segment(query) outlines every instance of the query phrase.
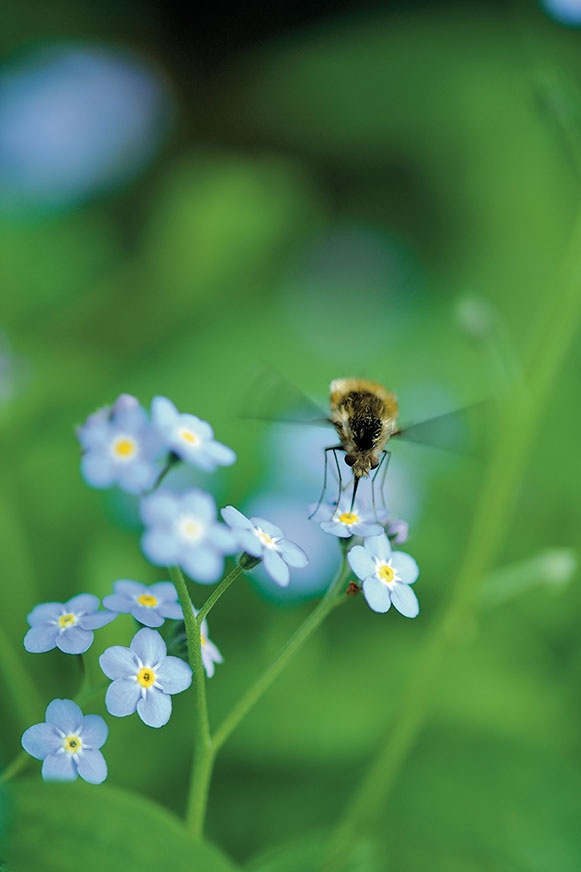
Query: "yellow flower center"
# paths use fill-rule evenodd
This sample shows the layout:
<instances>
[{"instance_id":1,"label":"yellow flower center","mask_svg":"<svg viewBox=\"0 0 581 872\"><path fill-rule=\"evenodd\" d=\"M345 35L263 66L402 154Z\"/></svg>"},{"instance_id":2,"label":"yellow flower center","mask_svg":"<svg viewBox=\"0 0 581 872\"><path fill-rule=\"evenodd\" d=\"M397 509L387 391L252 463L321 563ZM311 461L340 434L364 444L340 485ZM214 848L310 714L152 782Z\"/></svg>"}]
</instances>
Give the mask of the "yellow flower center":
<instances>
[{"instance_id":1,"label":"yellow flower center","mask_svg":"<svg viewBox=\"0 0 581 872\"><path fill-rule=\"evenodd\" d=\"M342 523L347 525L351 525L357 523L359 519L358 515L352 512L344 512L339 516L338 520Z\"/></svg>"},{"instance_id":2,"label":"yellow flower center","mask_svg":"<svg viewBox=\"0 0 581 872\"><path fill-rule=\"evenodd\" d=\"M206 637L205 637L203 633L201 635L201 644L203 648L207 643Z\"/></svg>"},{"instance_id":3,"label":"yellow flower center","mask_svg":"<svg viewBox=\"0 0 581 872\"><path fill-rule=\"evenodd\" d=\"M155 596L148 594L143 594L139 596L137 602L141 605L145 607L149 607L153 608L158 604L158 600Z\"/></svg>"},{"instance_id":4,"label":"yellow flower center","mask_svg":"<svg viewBox=\"0 0 581 872\"><path fill-rule=\"evenodd\" d=\"M383 564L379 567L378 572L379 578L386 583L394 582L395 576L395 572L392 567L387 564Z\"/></svg>"},{"instance_id":5,"label":"yellow flower center","mask_svg":"<svg viewBox=\"0 0 581 872\"><path fill-rule=\"evenodd\" d=\"M137 453L138 448L136 440L132 437L123 435L116 438L113 443L111 449L114 456L117 460L126 461L131 460Z\"/></svg>"},{"instance_id":6,"label":"yellow flower center","mask_svg":"<svg viewBox=\"0 0 581 872\"><path fill-rule=\"evenodd\" d=\"M180 439L192 446L198 445L200 441L199 437L194 433L186 427L182 427L178 432Z\"/></svg>"},{"instance_id":7,"label":"yellow flower center","mask_svg":"<svg viewBox=\"0 0 581 872\"><path fill-rule=\"evenodd\" d=\"M259 528L256 527L255 534L262 544L269 548L273 548L275 545L277 540L266 533L266 532Z\"/></svg>"},{"instance_id":8,"label":"yellow flower center","mask_svg":"<svg viewBox=\"0 0 581 872\"><path fill-rule=\"evenodd\" d=\"M137 674L137 680L140 685L145 688L151 687L154 683L156 679L155 672L149 667L142 667Z\"/></svg>"},{"instance_id":9,"label":"yellow flower center","mask_svg":"<svg viewBox=\"0 0 581 872\"><path fill-rule=\"evenodd\" d=\"M178 529L181 537L191 541L195 541L199 539L203 536L204 528L202 524L193 516L186 515L179 520Z\"/></svg>"},{"instance_id":10,"label":"yellow flower center","mask_svg":"<svg viewBox=\"0 0 581 872\"><path fill-rule=\"evenodd\" d=\"M61 628L66 629L76 624L77 622L77 618L75 614L71 613L67 613L59 617L58 622Z\"/></svg>"},{"instance_id":11,"label":"yellow flower center","mask_svg":"<svg viewBox=\"0 0 581 872\"><path fill-rule=\"evenodd\" d=\"M79 736L75 735L67 735L63 741L63 748L65 752L72 754L76 754L81 750L82 746L82 741Z\"/></svg>"}]
</instances>

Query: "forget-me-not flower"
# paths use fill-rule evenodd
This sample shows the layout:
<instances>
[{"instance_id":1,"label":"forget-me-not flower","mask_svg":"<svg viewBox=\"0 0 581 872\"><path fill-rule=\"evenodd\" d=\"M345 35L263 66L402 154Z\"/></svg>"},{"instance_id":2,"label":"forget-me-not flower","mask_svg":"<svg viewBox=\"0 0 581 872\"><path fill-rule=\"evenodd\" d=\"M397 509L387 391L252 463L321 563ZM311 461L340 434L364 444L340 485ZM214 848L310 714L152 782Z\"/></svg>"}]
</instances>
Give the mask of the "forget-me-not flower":
<instances>
[{"instance_id":1,"label":"forget-me-not flower","mask_svg":"<svg viewBox=\"0 0 581 872\"><path fill-rule=\"evenodd\" d=\"M210 494L197 489L191 489L179 495L168 491L160 491L141 500L141 515L146 527L141 542L143 553L153 564L165 566L178 565L195 581L206 584L216 582L223 572L225 555L236 552L236 543L230 529L217 521L217 511L214 499Z\"/></svg>"},{"instance_id":2,"label":"forget-me-not flower","mask_svg":"<svg viewBox=\"0 0 581 872\"><path fill-rule=\"evenodd\" d=\"M31 653L44 653L56 647L67 654L83 654L88 650L94 639L94 630L102 627L114 620L117 613L102 610L98 612L100 600L92 594L79 594L65 603L51 602L36 605L27 617L30 628L24 638L24 648Z\"/></svg>"},{"instance_id":3,"label":"forget-me-not flower","mask_svg":"<svg viewBox=\"0 0 581 872\"><path fill-rule=\"evenodd\" d=\"M222 664L223 658L218 648L209 638L208 633L209 631L207 621L204 619L201 626L201 653L203 666L207 677L210 678L214 675L215 669L215 664Z\"/></svg>"},{"instance_id":4,"label":"forget-me-not flower","mask_svg":"<svg viewBox=\"0 0 581 872\"><path fill-rule=\"evenodd\" d=\"M256 517L248 518L232 506L227 506L221 510L222 517L228 523L237 542L246 554L262 561L265 569L273 580L282 587L289 584L289 566L301 568L308 564L308 558L304 551L296 544L284 538L280 528L266 520Z\"/></svg>"},{"instance_id":5,"label":"forget-me-not flower","mask_svg":"<svg viewBox=\"0 0 581 872\"><path fill-rule=\"evenodd\" d=\"M111 407L101 409L90 416L84 424L76 430L82 448L81 471L86 483L95 488L107 488L116 484L129 493L141 493L152 487L160 472L159 458L164 448L163 442L157 430L151 425L146 412L134 397L123 393Z\"/></svg>"},{"instance_id":6,"label":"forget-me-not flower","mask_svg":"<svg viewBox=\"0 0 581 872\"><path fill-rule=\"evenodd\" d=\"M136 711L146 725L157 728L166 724L169 720L172 709L171 695L182 692L190 686L192 679L192 668L181 659L167 654L166 644L158 631L145 627L135 634L129 648L118 646L109 647L99 658L101 669L112 682L107 690L105 701L108 712L117 717L127 716Z\"/></svg>"},{"instance_id":7,"label":"forget-me-not flower","mask_svg":"<svg viewBox=\"0 0 581 872\"><path fill-rule=\"evenodd\" d=\"M382 525L376 521L372 520L372 511L366 508L357 502L351 508L350 499L334 504L321 504L311 517L318 520L321 516L326 518L320 524L321 529L330 534L342 538L357 536L363 538L380 535L383 531Z\"/></svg>"},{"instance_id":8,"label":"forget-me-not flower","mask_svg":"<svg viewBox=\"0 0 581 872\"><path fill-rule=\"evenodd\" d=\"M107 765L100 749L107 739L108 728L103 718L98 715L84 715L77 704L67 699L54 699L46 709L46 721L29 727L22 736L22 745L26 752L37 759L43 760L42 776L45 781L74 781L79 776L88 783L99 784L107 778Z\"/></svg>"},{"instance_id":9,"label":"forget-me-not flower","mask_svg":"<svg viewBox=\"0 0 581 872\"><path fill-rule=\"evenodd\" d=\"M106 608L118 613L129 613L138 621L146 626L154 628L161 626L166 618L176 620L183 619L183 614L174 585L169 581L161 581L149 586L132 580L122 579L113 583L114 594L103 597L103 604Z\"/></svg>"},{"instance_id":10,"label":"forget-me-not flower","mask_svg":"<svg viewBox=\"0 0 581 872\"><path fill-rule=\"evenodd\" d=\"M190 463L207 472L212 472L219 466L226 466L235 463L236 456L233 450L214 439L213 429L210 424L193 415L180 413L172 402L167 398L159 396L154 398L151 408L153 426L157 429L167 449L173 452L185 462Z\"/></svg>"},{"instance_id":11,"label":"forget-me-not flower","mask_svg":"<svg viewBox=\"0 0 581 872\"><path fill-rule=\"evenodd\" d=\"M393 551L386 534L379 536L367 538L363 545L354 546L347 554L348 562L358 578L363 581L363 592L368 605L376 612L387 613L392 603L403 616L415 618L419 612L418 600L410 585L418 579L419 571L416 561L409 555L403 552Z\"/></svg>"}]
</instances>

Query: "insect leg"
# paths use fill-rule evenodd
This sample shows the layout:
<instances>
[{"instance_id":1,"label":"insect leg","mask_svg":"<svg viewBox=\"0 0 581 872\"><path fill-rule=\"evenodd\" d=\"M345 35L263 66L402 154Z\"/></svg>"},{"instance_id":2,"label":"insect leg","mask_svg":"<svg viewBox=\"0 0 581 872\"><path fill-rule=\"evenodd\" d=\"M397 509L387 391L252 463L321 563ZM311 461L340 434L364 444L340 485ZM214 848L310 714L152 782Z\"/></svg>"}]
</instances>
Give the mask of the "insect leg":
<instances>
[{"instance_id":1,"label":"insect leg","mask_svg":"<svg viewBox=\"0 0 581 872\"><path fill-rule=\"evenodd\" d=\"M321 505L326 492L327 486L328 458L328 452L333 451L338 472L339 478L339 482L341 485L341 481L336 451L343 446L338 446L332 446L324 449L324 470L323 485L321 493L315 509L308 517L309 520L313 518L316 514Z\"/></svg>"},{"instance_id":2,"label":"insect leg","mask_svg":"<svg viewBox=\"0 0 581 872\"><path fill-rule=\"evenodd\" d=\"M380 472L382 472L380 485L381 501L381 506L387 514L388 510L385 500L385 485L389 463L391 459L391 451L383 449L381 459L379 464L373 475L371 484L372 500L372 507L377 519L377 511L375 501L375 482Z\"/></svg>"}]
</instances>

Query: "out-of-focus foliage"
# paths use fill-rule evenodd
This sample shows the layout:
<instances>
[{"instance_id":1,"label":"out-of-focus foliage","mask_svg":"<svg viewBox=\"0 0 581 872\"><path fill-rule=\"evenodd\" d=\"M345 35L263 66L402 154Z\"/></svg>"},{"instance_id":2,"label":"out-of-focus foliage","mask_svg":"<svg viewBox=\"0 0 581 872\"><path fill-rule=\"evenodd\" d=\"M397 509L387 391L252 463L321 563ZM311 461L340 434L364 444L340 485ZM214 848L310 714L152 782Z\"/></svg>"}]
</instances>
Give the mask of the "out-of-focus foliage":
<instances>
[{"instance_id":1,"label":"out-of-focus foliage","mask_svg":"<svg viewBox=\"0 0 581 872\"><path fill-rule=\"evenodd\" d=\"M209 70L184 72L177 40L155 41L163 5L132 3L114 19L105 4L52 4L41 14L25 1L15 9L2 38L8 73L32 40L89 42L143 54L169 86L176 121L163 149L123 187L94 195L62 213L23 207L0 214L1 325L12 364L0 368L12 389L0 392L0 544L6 596L0 630L0 653L14 647L20 667L2 676L3 710L0 727L2 763L10 763L26 727L41 720L49 699L75 695L79 679L77 663L58 652L33 656L22 649L27 614L36 603L91 592L104 597L120 577L151 583L166 576L146 562L139 549L140 524L132 499L117 492L92 492L81 481L74 429L94 409L129 391L146 404L158 393L212 423L217 438L237 450L238 463L210 477L190 471L182 480L213 489L217 502L260 514L261 498L313 502L320 493L297 425L298 452L274 450L269 423L243 419L255 365L271 366L323 404L330 379L353 374L377 379L398 391L402 421L413 421L518 387L518 367L535 339L531 326L549 317L580 193L576 176L547 108L563 87L574 119L581 82L580 33L554 23L533 4L522 4L514 15L493 4L390 5L348 15L338 11L234 53ZM438 683L431 715L383 813L377 844L362 843L358 869L443 872L501 870L573 872L579 868L581 841L575 813L581 784L578 621L580 586L545 587L531 588L481 611L456 644ZM358 596L334 614L227 743L218 761L209 804L208 837L253 872L285 872L318 855L326 834L351 797L364 767L389 729L457 570L481 480L481 461L404 443L394 446L387 498L393 514L411 520L409 551L420 564L420 616L412 623L395 614L374 615ZM581 346L576 343L544 412L546 423L515 506L498 566L529 560L550 547L577 547L581 505L576 469L580 417L577 401ZM182 815L192 730L188 694L176 698L171 722L158 733L135 719L109 719L108 783L93 793L88 785L58 786L65 813L75 814L77 794L94 805L93 819L109 813L105 789L122 805L131 789ZM217 724L248 684L272 659L311 606L301 601L275 605L252 579L241 578L210 616L211 635L226 659L207 686L212 723ZM56 808L34 762L28 771L38 785L14 784L13 810L26 795L49 845ZM98 654L106 645L130 643L132 623L125 615L103 629L87 657L89 673L98 678ZM476 338L457 316L459 298L483 298L494 327ZM122 868L146 868L132 846ZM176 859L191 848L176 824ZM493 420L488 439L503 439L503 420ZM150 829L149 805L132 831ZM194 604L200 606L208 591L194 585ZM89 711L106 715L100 698Z\"/></svg>"}]
</instances>

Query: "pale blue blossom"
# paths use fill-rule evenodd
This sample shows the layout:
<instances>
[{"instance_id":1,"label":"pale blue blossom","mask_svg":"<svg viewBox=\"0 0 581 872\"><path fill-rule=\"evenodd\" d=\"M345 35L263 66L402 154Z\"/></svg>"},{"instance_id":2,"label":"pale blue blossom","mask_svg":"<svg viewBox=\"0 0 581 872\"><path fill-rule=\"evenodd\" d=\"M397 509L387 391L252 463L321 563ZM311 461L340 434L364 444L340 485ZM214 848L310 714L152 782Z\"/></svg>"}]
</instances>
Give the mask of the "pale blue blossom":
<instances>
[{"instance_id":1,"label":"pale blue blossom","mask_svg":"<svg viewBox=\"0 0 581 872\"><path fill-rule=\"evenodd\" d=\"M180 495L164 489L141 500L141 515L146 527L140 543L144 554L155 565L167 566L178 565L195 581L205 584L216 582L223 573L225 555L236 553L236 543L230 529L218 522L215 501L211 495L197 489L191 489Z\"/></svg>"},{"instance_id":2,"label":"pale blue blossom","mask_svg":"<svg viewBox=\"0 0 581 872\"><path fill-rule=\"evenodd\" d=\"M143 722L149 726L158 728L168 723L172 709L171 695L182 692L190 686L192 679L192 668L180 658L167 655L166 644L158 631L145 627L136 633L129 647L113 646L105 650L99 659L101 669L112 682L107 690L105 701L108 712L117 717L127 716L136 711Z\"/></svg>"},{"instance_id":3,"label":"pale blue blossom","mask_svg":"<svg viewBox=\"0 0 581 872\"><path fill-rule=\"evenodd\" d=\"M236 456L233 450L214 439L213 431L210 424L193 415L180 413L172 402L167 398L159 396L154 398L151 408L152 422L167 449L173 452L185 462L190 463L207 472L212 472L219 466L228 466L235 462Z\"/></svg>"},{"instance_id":4,"label":"pale blue blossom","mask_svg":"<svg viewBox=\"0 0 581 872\"><path fill-rule=\"evenodd\" d=\"M178 600L177 592L172 582L168 581L161 581L149 586L129 579L121 579L113 583L114 594L103 597L103 605L114 612L131 614L135 619L144 625L153 628L161 626L166 619L178 620L183 619L183 612Z\"/></svg>"},{"instance_id":5,"label":"pale blue blossom","mask_svg":"<svg viewBox=\"0 0 581 872\"><path fill-rule=\"evenodd\" d=\"M22 745L26 752L35 758L43 761L42 776L45 781L75 781L79 775L83 780L95 784L103 783L107 776L107 765L100 749L107 739L108 728L103 718L98 715L84 715L77 704L67 699L54 699L46 709L45 722L33 725L26 730L22 737Z\"/></svg>"},{"instance_id":6,"label":"pale blue blossom","mask_svg":"<svg viewBox=\"0 0 581 872\"><path fill-rule=\"evenodd\" d=\"M151 424L145 411L134 397L123 393L111 407L103 408L91 415L84 424L77 429L77 435L82 448L81 471L85 480L90 486L101 489L117 485L129 493L143 493L153 486L161 470L159 459L163 452L163 442L158 432Z\"/></svg>"},{"instance_id":7,"label":"pale blue blossom","mask_svg":"<svg viewBox=\"0 0 581 872\"><path fill-rule=\"evenodd\" d=\"M392 604L403 615L410 618L416 617L419 612L418 599L410 586L418 579L419 571L416 561L409 555L403 552L393 551L386 534L367 538L362 546L357 544L347 554L349 564L359 579L363 581L363 592L368 605L376 612L386 613Z\"/></svg>"},{"instance_id":8,"label":"pale blue blossom","mask_svg":"<svg viewBox=\"0 0 581 872\"><path fill-rule=\"evenodd\" d=\"M83 654L88 650L94 639L94 630L102 627L114 620L117 613L102 610L98 611L100 603L99 599L91 594L79 594L65 603L51 602L36 605L27 617L30 628L24 638L24 648L31 653L44 653L56 647L67 654Z\"/></svg>"}]
</instances>

